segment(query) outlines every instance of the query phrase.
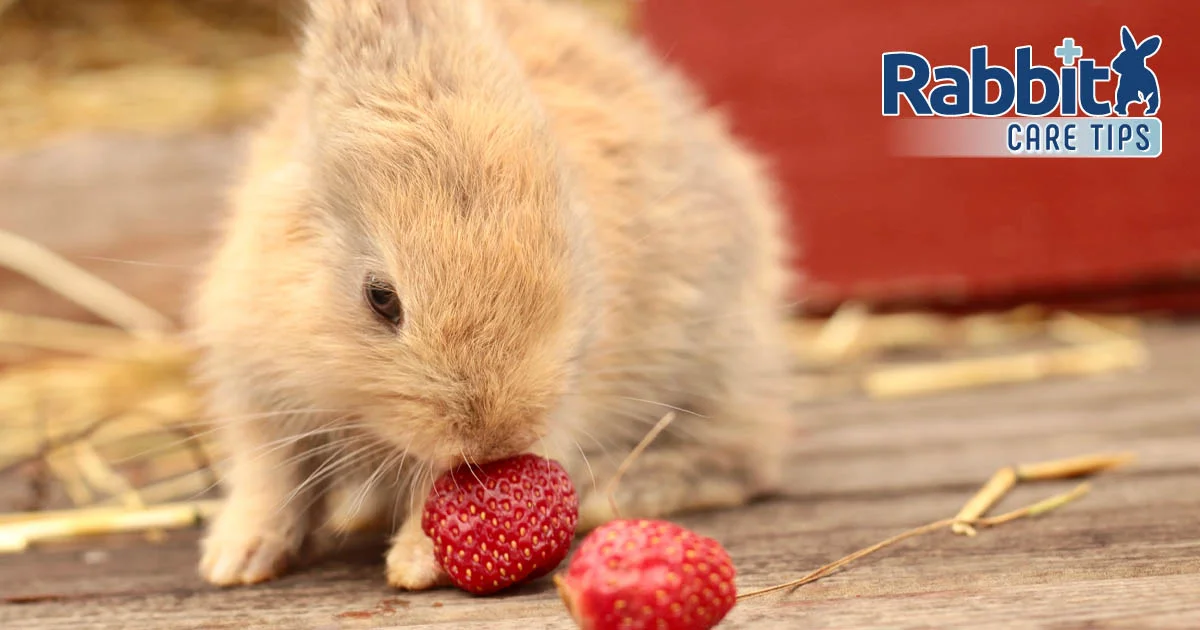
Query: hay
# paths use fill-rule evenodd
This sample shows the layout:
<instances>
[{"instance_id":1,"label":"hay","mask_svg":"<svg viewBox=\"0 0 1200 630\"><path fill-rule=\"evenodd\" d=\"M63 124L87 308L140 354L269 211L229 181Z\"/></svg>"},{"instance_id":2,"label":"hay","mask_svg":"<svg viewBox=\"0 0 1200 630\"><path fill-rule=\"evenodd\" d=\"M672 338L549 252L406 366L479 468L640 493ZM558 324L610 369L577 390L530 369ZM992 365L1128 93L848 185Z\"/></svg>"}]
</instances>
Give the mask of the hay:
<instances>
[{"instance_id":1,"label":"hay","mask_svg":"<svg viewBox=\"0 0 1200 630\"><path fill-rule=\"evenodd\" d=\"M920 312L870 316L862 305L849 302L825 322L807 320L794 322L791 330L794 349L804 365L823 372L824 379L805 396L813 400L838 395L858 394L877 399L899 398L1005 384L1024 383L1060 377L1093 375L1143 367L1149 359L1138 319L1130 317L1090 316L1067 312L1049 314L1036 306L1024 306L1007 312L955 317ZM895 361L896 354L929 353L933 358L923 361Z\"/></svg>"},{"instance_id":2,"label":"hay","mask_svg":"<svg viewBox=\"0 0 1200 630\"><path fill-rule=\"evenodd\" d=\"M925 535L948 527L963 526L974 528L994 527L1020 519L1037 517L1057 509L1082 497L1090 491L1090 484L1083 483L1068 491L994 517L973 517L968 519L958 516L933 522L904 531L818 568L800 578L785 583L740 594L736 597L739 602L783 591L791 591L810 583L823 579L849 564L914 537Z\"/></svg>"},{"instance_id":3,"label":"hay","mask_svg":"<svg viewBox=\"0 0 1200 630\"><path fill-rule=\"evenodd\" d=\"M973 536L977 534L977 528L996 527L1016 520L1041 516L1080 498L1090 491L1090 484L1085 482L1071 490L996 516L989 517L985 514L1020 481L1028 482L1057 480L1091 476L1126 466L1136 458L1132 453L1103 453L1002 468L973 496L953 518L943 519L907 530L822 566L798 579L738 595L738 602L782 591L790 591L823 578L855 561L888 548L908 539L948 528L955 534Z\"/></svg>"},{"instance_id":4,"label":"hay","mask_svg":"<svg viewBox=\"0 0 1200 630\"><path fill-rule=\"evenodd\" d=\"M67 133L89 131L169 134L240 124L264 112L292 76L298 24L304 13L301 0L5 0L0 5L0 149L26 149ZM615 23L624 23L629 9L627 0L560 0L584 4Z\"/></svg>"},{"instance_id":5,"label":"hay","mask_svg":"<svg viewBox=\"0 0 1200 630\"><path fill-rule=\"evenodd\" d=\"M142 0L15 0L0 16L0 130L4 148L23 149L64 134L80 131L132 131L142 133L173 133L237 123L262 112L290 75L293 49L293 2L214 0L176 0L147 3Z\"/></svg>"},{"instance_id":6,"label":"hay","mask_svg":"<svg viewBox=\"0 0 1200 630\"><path fill-rule=\"evenodd\" d=\"M211 512L211 504L189 502L214 484L212 443L203 435L197 435L198 395L188 377L193 354L172 327L170 320L56 255L14 235L0 232L0 264L29 276L118 326L109 327L0 312L0 345L20 346L40 352L37 359L10 366L0 378L0 417L5 418L4 440L0 441L0 476L25 474L35 489L32 504L23 512L0 515L0 551L21 551L33 542L96 533L184 526ZM33 482L49 477L56 481L77 510L43 513L45 489ZM190 501L172 507L167 504L182 497Z\"/></svg>"},{"instance_id":7,"label":"hay","mask_svg":"<svg viewBox=\"0 0 1200 630\"><path fill-rule=\"evenodd\" d=\"M1066 479L1091 475L1125 466L1136 458L1130 453L1084 455L1067 459L1005 467L998 470L980 490L959 511L951 530L956 534L971 536L977 535L972 523L982 517L1020 482L1029 482Z\"/></svg>"}]
</instances>

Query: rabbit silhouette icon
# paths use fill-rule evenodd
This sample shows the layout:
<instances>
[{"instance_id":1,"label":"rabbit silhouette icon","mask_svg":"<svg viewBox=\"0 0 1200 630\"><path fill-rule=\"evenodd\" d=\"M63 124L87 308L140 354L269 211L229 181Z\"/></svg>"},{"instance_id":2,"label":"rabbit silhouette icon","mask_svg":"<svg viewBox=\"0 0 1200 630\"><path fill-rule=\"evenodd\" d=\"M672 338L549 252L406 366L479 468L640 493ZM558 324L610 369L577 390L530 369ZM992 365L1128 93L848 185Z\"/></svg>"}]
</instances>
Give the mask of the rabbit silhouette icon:
<instances>
[{"instance_id":1,"label":"rabbit silhouette icon","mask_svg":"<svg viewBox=\"0 0 1200 630\"><path fill-rule=\"evenodd\" d=\"M1121 31L1122 50L1114 57L1110 65L1112 72L1118 75L1118 83L1113 111L1122 117L1128 115L1128 106L1134 103L1145 103L1144 116L1156 116L1160 103L1160 94L1157 77L1147 64L1148 59L1157 53L1162 43L1162 38L1156 34L1138 43L1127 26L1122 26Z\"/></svg>"}]
</instances>

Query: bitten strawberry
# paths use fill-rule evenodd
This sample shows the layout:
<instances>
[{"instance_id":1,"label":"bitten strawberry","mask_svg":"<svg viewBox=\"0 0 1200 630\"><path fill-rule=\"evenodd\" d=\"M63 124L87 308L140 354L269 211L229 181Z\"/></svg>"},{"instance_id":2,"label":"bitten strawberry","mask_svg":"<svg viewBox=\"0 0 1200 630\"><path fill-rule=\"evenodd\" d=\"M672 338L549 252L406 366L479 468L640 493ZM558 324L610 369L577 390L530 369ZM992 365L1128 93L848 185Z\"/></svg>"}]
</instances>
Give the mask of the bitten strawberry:
<instances>
[{"instance_id":1,"label":"bitten strawberry","mask_svg":"<svg viewBox=\"0 0 1200 630\"><path fill-rule=\"evenodd\" d=\"M457 587L479 595L490 594L519 583L539 578L554 570L568 555L578 519L578 497L569 476L559 463L530 454L522 455L472 468L462 466L447 473L436 481L426 502L422 520L423 532L433 540L436 560Z\"/></svg>"},{"instance_id":2,"label":"bitten strawberry","mask_svg":"<svg viewBox=\"0 0 1200 630\"><path fill-rule=\"evenodd\" d=\"M585 630L623 629L706 630L718 624L736 604L735 570L730 557L719 543L670 522L650 520L615 520L594 530L580 545L565 573L555 577L560 595L577 624Z\"/></svg>"}]
</instances>

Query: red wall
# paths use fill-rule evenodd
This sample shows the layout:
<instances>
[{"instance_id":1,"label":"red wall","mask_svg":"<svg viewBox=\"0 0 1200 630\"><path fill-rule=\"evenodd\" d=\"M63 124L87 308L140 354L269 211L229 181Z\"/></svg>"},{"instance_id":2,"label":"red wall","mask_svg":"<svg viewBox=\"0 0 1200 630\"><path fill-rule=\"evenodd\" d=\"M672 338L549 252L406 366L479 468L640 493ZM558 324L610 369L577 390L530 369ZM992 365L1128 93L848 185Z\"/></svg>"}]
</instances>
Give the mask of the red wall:
<instances>
[{"instance_id":1,"label":"red wall","mask_svg":"<svg viewBox=\"0 0 1200 630\"><path fill-rule=\"evenodd\" d=\"M1025 300L1088 302L1092 307L1122 309L1148 305L1200 309L1200 0L1009 0L1005 2L821 0L641 0L638 26L665 56L697 80L714 101L732 112L738 131L774 159L784 183L801 256L795 263L807 281L800 290L812 309L822 310L848 298L870 299L884 305L917 301L978 305ZM1015 45L1033 44L1035 63L1059 67L1051 51L1065 37L1073 37L1087 56L1106 64L1119 49L1119 26L1127 23L1139 40L1158 33L1163 46L1150 61L1162 91L1163 155L1157 159L1018 159L906 158L893 155L889 123L880 113L880 54L890 50L914 50L934 63L967 65L970 46L984 44L1008 53L992 63L1010 63Z\"/></svg>"}]
</instances>

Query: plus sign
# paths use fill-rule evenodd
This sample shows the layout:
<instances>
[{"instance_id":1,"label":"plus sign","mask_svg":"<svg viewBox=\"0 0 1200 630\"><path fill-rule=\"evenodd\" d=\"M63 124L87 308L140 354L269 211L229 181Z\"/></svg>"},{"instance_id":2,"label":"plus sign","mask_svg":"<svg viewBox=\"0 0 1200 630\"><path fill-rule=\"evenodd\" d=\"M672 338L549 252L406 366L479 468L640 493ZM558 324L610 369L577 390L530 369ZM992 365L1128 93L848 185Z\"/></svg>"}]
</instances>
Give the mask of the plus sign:
<instances>
[{"instance_id":1,"label":"plus sign","mask_svg":"<svg viewBox=\"0 0 1200 630\"><path fill-rule=\"evenodd\" d=\"M1061 59L1064 66L1073 66L1076 59L1082 56L1083 52L1082 47L1076 46L1073 38L1063 38L1061 46L1055 48L1054 51L1055 56Z\"/></svg>"}]
</instances>

